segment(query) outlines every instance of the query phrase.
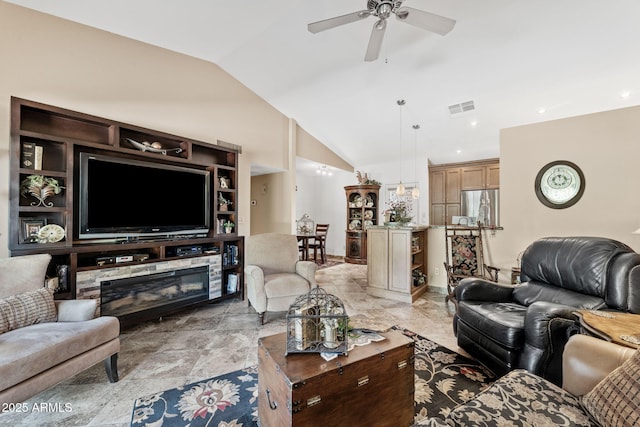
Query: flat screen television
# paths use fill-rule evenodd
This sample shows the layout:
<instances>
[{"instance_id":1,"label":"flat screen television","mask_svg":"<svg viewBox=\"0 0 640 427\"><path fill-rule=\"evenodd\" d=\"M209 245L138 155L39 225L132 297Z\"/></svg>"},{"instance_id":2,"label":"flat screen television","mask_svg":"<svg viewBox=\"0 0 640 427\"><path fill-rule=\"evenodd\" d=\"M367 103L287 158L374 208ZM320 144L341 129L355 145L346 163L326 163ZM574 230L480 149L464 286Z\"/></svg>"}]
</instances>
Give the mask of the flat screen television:
<instances>
[{"instance_id":1,"label":"flat screen television","mask_svg":"<svg viewBox=\"0 0 640 427\"><path fill-rule=\"evenodd\" d=\"M140 238L156 236L196 235L208 233L210 225L210 175L209 171L173 165L81 152L79 156L79 209L78 213L79 231L78 235L80 239L125 238Z\"/></svg>"}]
</instances>

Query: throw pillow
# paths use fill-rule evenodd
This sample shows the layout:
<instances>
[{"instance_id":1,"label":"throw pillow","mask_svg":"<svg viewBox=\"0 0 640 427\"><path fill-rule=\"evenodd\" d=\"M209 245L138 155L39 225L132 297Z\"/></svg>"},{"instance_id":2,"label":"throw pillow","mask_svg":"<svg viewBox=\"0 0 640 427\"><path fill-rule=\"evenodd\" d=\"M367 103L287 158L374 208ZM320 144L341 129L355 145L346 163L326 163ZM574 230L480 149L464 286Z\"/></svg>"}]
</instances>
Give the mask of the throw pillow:
<instances>
[{"instance_id":1,"label":"throw pillow","mask_svg":"<svg viewBox=\"0 0 640 427\"><path fill-rule=\"evenodd\" d=\"M23 327L32 325L38 323L53 322L57 321L57 314L52 291L46 288L40 288L40 289L19 294L0 299L0 333L6 332Z\"/></svg>"},{"instance_id":2,"label":"throw pillow","mask_svg":"<svg viewBox=\"0 0 640 427\"><path fill-rule=\"evenodd\" d=\"M592 417L603 426L640 426L640 349L633 356L599 382L593 389L582 397L582 404Z\"/></svg>"}]
</instances>

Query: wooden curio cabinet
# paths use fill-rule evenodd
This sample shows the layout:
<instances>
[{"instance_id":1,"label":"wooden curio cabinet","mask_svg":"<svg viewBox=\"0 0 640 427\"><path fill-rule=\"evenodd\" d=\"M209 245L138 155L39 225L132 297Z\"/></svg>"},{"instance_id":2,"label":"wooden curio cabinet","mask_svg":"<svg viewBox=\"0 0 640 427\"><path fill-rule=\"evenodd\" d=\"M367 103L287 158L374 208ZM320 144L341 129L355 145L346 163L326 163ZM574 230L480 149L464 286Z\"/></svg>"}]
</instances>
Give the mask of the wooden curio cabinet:
<instances>
[{"instance_id":1,"label":"wooden curio cabinet","mask_svg":"<svg viewBox=\"0 0 640 427\"><path fill-rule=\"evenodd\" d=\"M372 225L377 225L380 217L379 206L379 185L354 185L345 187L347 204L346 254L345 259L346 263L363 264L367 264L367 245L366 241L367 235L366 228Z\"/></svg>"}]
</instances>

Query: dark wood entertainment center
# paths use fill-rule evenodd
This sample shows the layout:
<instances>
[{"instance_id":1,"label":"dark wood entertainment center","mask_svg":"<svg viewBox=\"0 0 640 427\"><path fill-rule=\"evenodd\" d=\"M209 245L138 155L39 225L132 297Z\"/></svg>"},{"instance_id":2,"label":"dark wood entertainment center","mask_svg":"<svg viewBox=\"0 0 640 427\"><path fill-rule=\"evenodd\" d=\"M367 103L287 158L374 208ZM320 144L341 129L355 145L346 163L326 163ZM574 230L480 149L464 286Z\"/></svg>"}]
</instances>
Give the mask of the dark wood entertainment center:
<instances>
[{"instance_id":1,"label":"dark wood entertainment center","mask_svg":"<svg viewBox=\"0 0 640 427\"><path fill-rule=\"evenodd\" d=\"M243 262L244 238L237 235L236 226L230 234L225 232L223 222L232 222L237 225L237 181L238 151L225 144L215 145L14 97L11 100L11 120L9 249L12 256L49 252L53 257L46 276L60 279L60 288L55 295L57 299L74 299L79 297L76 287L76 279L79 273L110 268L162 263L190 258L220 256L220 271L215 272L221 280L220 293L208 301L237 296L244 298ZM112 239L96 239L84 240L79 238L78 185L78 157L80 152L85 152L207 171L210 173L210 227L208 232L194 235L170 235L131 239L123 242ZM30 196L22 194L21 183L32 174L55 179L62 188L58 194L53 193L42 203ZM52 237L53 242L44 242L37 230L45 225L53 224L64 228L64 237ZM221 196L232 204L222 207L219 203ZM131 140L146 143L143 147L132 144ZM162 312L157 310L152 315L156 317ZM235 284L229 287L230 277ZM125 209L116 205L112 209ZM35 231L36 237L29 235Z\"/></svg>"}]
</instances>

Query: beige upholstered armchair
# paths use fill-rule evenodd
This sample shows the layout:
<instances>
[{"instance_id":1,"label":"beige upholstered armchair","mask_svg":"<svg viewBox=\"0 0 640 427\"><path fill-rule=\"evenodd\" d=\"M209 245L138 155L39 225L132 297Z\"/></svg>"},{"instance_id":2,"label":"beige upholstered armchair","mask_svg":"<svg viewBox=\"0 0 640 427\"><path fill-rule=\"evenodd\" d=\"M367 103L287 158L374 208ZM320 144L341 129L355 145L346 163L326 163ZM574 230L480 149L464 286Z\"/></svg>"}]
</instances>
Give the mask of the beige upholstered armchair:
<instances>
[{"instance_id":1,"label":"beige upholstered armchair","mask_svg":"<svg viewBox=\"0 0 640 427\"><path fill-rule=\"evenodd\" d=\"M289 307L298 296L308 293L311 288L317 286L315 279L316 265L313 261L299 261L297 239L295 235L268 233L246 237L245 243L245 279L249 304L253 306L260 317L260 324L264 324L264 316L266 311L287 311Z\"/></svg>"}]
</instances>

